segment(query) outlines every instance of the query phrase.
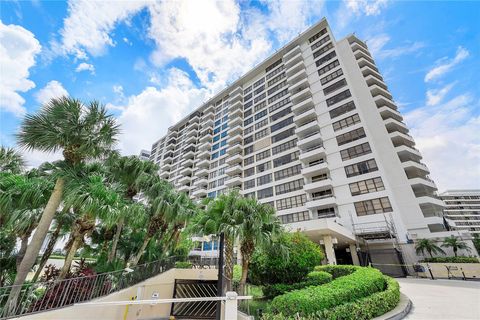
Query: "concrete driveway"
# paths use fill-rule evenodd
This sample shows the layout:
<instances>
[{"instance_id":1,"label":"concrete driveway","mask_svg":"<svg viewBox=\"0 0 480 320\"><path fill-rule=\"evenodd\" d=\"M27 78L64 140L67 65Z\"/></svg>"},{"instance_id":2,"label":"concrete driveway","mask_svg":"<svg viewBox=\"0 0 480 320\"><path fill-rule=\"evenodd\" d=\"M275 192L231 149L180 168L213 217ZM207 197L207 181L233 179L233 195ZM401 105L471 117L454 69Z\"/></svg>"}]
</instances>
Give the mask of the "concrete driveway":
<instances>
[{"instance_id":1,"label":"concrete driveway","mask_svg":"<svg viewBox=\"0 0 480 320\"><path fill-rule=\"evenodd\" d=\"M480 320L480 282L476 281L446 280L434 280L424 279L406 278L404 279L398 279L403 293L408 296L413 303L413 307L410 313L405 319L412 320L427 320L432 319L436 320L447 319L457 320L458 319L465 319Z\"/></svg>"}]
</instances>

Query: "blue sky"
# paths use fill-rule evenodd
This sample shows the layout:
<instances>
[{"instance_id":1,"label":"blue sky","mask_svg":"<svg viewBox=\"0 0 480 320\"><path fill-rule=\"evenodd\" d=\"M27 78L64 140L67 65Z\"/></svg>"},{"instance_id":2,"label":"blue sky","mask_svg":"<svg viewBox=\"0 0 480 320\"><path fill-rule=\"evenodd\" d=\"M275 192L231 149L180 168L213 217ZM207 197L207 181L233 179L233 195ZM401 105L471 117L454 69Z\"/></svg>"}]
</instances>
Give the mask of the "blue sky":
<instances>
[{"instance_id":1,"label":"blue sky","mask_svg":"<svg viewBox=\"0 0 480 320\"><path fill-rule=\"evenodd\" d=\"M24 114L36 111L43 102L54 96L68 94L86 101L96 99L104 103L122 124L123 130L119 146L124 154L138 154L141 148L150 149L151 144L165 133L169 125L178 120L319 19L326 17L337 39L353 33L366 41L424 156L424 160L441 190L449 188L479 188L480 174L480 26L480 5L476 2L429 2L373 0L343 1L191 1L162 2L142 1L107 2L15 1L0 3L0 144L15 147L14 135ZM57 157L36 152L25 154L32 166Z\"/></svg>"}]
</instances>

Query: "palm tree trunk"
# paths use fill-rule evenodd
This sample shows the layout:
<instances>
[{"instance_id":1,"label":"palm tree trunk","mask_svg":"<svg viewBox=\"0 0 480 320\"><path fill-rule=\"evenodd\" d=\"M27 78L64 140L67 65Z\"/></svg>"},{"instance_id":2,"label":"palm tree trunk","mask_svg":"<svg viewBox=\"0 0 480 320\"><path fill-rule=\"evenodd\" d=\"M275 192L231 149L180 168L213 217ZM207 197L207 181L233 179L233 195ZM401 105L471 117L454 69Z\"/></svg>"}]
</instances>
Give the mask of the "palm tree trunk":
<instances>
[{"instance_id":1,"label":"palm tree trunk","mask_svg":"<svg viewBox=\"0 0 480 320\"><path fill-rule=\"evenodd\" d=\"M226 282L226 288L227 292L232 290L233 268L233 240L229 237L225 237L225 276L227 281Z\"/></svg>"},{"instance_id":2,"label":"palm tree trunk","mask_svg":"<svg viewBox=\"0 0 480 320\"><path fill-rule=\"evenodd\" d=\"M83 234L80 234L76 235L70 247L67 255L65 259L64 264L59 275L58 279L61 280L65 279L65 278L70 270L71 265L73 261L78 248L79 248L83 240Z\"/></svg>"},{"instance_id":3,"label":"palm tree trunk","mask_svg":"<svg viewBox=\"0 0 480 320\"><path fill-rule=\"evenodd\" d=\"M242 273L239 285L239 291L238 293L242 295L246 293L244 292L247 279L248 272L250 260L254 250L255 249L254 242L249 240L244 241L241 246L242 260Z\"/></svg>"},{"instance_id":4,"label":"palm tree trunk","mask_svg":"<svg viewBox=\"0 0 480 320\"><path fill-rule=\"evenodd\" d=\"M58 178L55 185L54 189L44 210L41 218L30 243L27 247L26 253L19 266L12 290L9 295L6 305L7 311L7 315L13 315L17 304L17 300L23 284L27 276L34 264L50 227L50 225L61 202L63 194L65 182L63 178Z\"/></svg>"},{"instance_id":5,"label":"palm tree trunk","mask_svg":"<svg viewBox=\"0 0 480 320\"><path fill-rule=\"evenodd\" d=\"M19 271L19 267L24 256L26 252L28 244L28 239L31 233L27 233L29 234L24 235L20 238L21 240L21 245L16 258L16 266L17 272Z\"/></svg>"},{"instance_id":6,"label":"palm tree trunk","mask_svg":"<svg viewBox=\"0 0 480 320\"><path fill-rule=\"evenodd\" d=\"M39 263L38 268L33 278L32 277L32 282L36 282L38 278L42 272L44 267L53 251L56 243L60 234L60 233L62 226L59 222L56 228L52 234L51 235L49 242L43 255Z\"/></svg>"},{"instance_id":7,"label":"palm tree trunk","mask_svg":"<svg viewBox=\"0 0 480 320\"><path fill-rule=\"evenodd\" d=\"M136 256L135 256L131 262L130 266L136 266L141 258L151 238L150 236L146 236L143 243Z\"/></svg>"},{"instance_id":8,"label":"palm tree trunk","mask_svg":"<svg viewBox=\"0 0 480 320\"><path fill-rule=\"evenodd\" d=\"M107 262L112 262L115 257L118 244L120 238L124 223L124 217L121 217L117 224L116 232L114 237L111 250L109 253Z\"/></svg>"},{"instance_id":9,"label":"palm tree trunk","mask_svg":"<svg viewBox=\"0 0 480 320\"><path fill-rule=\"evenodd\" d=\"M454 256L457 257L457 253L458 249L455 247L453 248L454 254Z\"/></svg>"}]
</instances>

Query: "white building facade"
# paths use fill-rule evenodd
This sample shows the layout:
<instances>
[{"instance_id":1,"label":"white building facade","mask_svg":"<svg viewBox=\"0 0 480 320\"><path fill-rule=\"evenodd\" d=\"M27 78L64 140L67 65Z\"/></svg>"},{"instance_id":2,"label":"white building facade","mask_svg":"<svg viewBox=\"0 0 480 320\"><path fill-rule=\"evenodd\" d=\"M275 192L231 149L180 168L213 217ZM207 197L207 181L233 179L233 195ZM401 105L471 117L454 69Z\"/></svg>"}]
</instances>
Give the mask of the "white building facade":
<instances>
[{"instance_id":1,"label":"white building facade","mask_svg":"<svg viewBox=\"0 0 480 320\"><path fill-rule=\"evenodd\" d=\"M460 231L468 231L471 235L476 234L480 235L480 189L474 190L448 190L440 194L440 197L445 203L444 215L448 225L451 230Z\"/></svg>"},{"instance_id":2,"label":"white building facade","mask_svg":"<svg viewBox=\"0 0 480 320\"><path fill-rule=\"evenodd\" d=\"M394 248L410 261L415 259L412 242L419 238L443 237L448 235L443 222L442 212L444 204L436 195L437 189L422 158L384 81L365 43L352 35L336 42L324 18L203 105L183 120L169 128L168 133L153 145L150 159L160 165L160 176L195 199L217 196L230 188L239 188L243 195L256 198L275 207L279 217L288 229L302 231L315 241L324 245L328 263L358 263L357 251L387 248Z\"/></svg>"}]
</instances>

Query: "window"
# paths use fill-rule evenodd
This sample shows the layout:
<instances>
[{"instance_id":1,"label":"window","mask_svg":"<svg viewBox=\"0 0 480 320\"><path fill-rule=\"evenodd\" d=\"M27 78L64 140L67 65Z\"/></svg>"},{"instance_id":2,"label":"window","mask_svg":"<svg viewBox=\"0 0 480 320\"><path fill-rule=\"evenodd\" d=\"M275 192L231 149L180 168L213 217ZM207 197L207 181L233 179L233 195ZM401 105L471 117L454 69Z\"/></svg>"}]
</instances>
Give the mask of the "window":
<instances>
[{"instance_id":1,"label":"window","mask_svg":"<svg viewBox=\"0 0 480 320\"><path fill-rule=\"evenodd\" d=\"M342 69L339 69L331 73L325 77L320 79L322 85L324 85L337 78L343 75L343 73Z\"/></svg>"},{"instance_id":2,"label":"window","mask_svg":"<svg viewBox=\"0 0 480 320\"><path fill-rule=\"evenodd\" d=\"M264 119L259 122L258 121L255 125L255 129L257 130L263 127L268 124L268 118L266 119Z\"/></svg>"},{"instance_id":3,"label":"window","mask_svg":"<svg viewBox=\"0 0 480 320\"><path fill-rule=\"evenodd\" d=\"M330 117L332 119L339 116L351 111L355 109L355 105L353 101L350 101L336 108L329 111Z\"/></svg>"},{"instance_id":4,"label":"window","mask_svg":"<svg viewBox=\"0 0 480 320\"><path fill-rule=\"evenodd\" d=\"M267 150L266 150L257 154L256 155L256 161L259 161L264 159L270 156L270 149L269 149Z\"/></svg>"},{"instance_id":5,"label":"window","mask_svg":"<svg viewBox=\"0 0 480 320\"><path fill-rule=\"evenodd\" d=\"M226 178L222 178L218 180L217 181L217 185L219 186L223 186Z\"/></svg>"},{"instance_id":6,"label":"window","mask_svg":"<svg viewBox=\"0 0 480 320\"><path fill-rule=\"evenodd\" d=\"M267 91L268 95L270 95L282 88L286 86L287 85L287 81L286 80L282 82L271 88Z\"/></svg>"},{"instance_id":7,"label":"window","mask_svg":"<svg viewBox=\"0 0 480 320\"><path fill-rule=\"evenodd\" d=\"M376 171L378 170L378 168L374 159L370 159L370 160L363 161L355 164L350 165L345 167L346 177L351 177Z\"/></svg>"},{"instance_id":8,"label":"window","mask_svg":"<svg viewBox=\"0 0 480 320\"><path fill-rule=\"evenodd\" d=\"M249 198L254 198L255 196L255 192L252 192L244 194L244 197Z\"/></svg>"},{"instance_id":9,"label":"window","mask_svg":"<svg viewBox=\"0 0 480 320\"><path fill-rule=\"evenodd\" d=\"M321 65L335 57L336 57L336 52L334 51L331 52L322 57L318 60L315 62L317 67L321 66Z\"/></svg>"},{"instance_id":10,"label":"window","mask_svg":"<svg viewBox=\"0 0 480 320\"><path fill-rule=\"evenodd\" d=\"M270 104L271 103L288 94L288 89L285 89L272 96L268 99L268 103Z\"/></svg>"},{"instance_id":11,"label":"window","mask_svg":"<svg viewBox=\"0 0 480 320\"><path fill-rule=\"evenodd\" d=\"M291 128L287 130L277 134L278 135L272 136L272 143L275 143L282 140L287 138L295 134L295 128Z\"/></svg>"},{"instance_id":12,"label":"window","mask_svg":"<svg viewBox=\"0 0 480 320\"><path fill-rule=\"evenodd\" d=\"M258 140L268 135L269 133L269 128L266 128L262 130L255 133L255 140Z\"/></svg>"},{"instance_id":13,"label":"window","mask_svg":"<svg viewBox=\"0 0 480 320\"><path fill-rule=\"evenodd\" d=\"M335 212L335 208L333 207L328 207L330 208L321 209L317 210L317 217L318 219L334 217L336 216Z\"/></svg>"},{"instance_id":14,"label":"window","mask_svg":"<svg viewBox=\"0 0 480 320\"><path fill-rule=\"evenodd\" d=\"M267 174L263 176L257 178L257 185L260 186L271 182L272 180L272 174Z\"/></svg>"},{"instance_id":15,"label":"window","mask_svg":"<svg viewBox=\"0 0 480 320\"><path fill-rule=\"evenodd\" d=\"M332 42L331 42L327 44L313 53L314 59L318 58L320 56L326 52L334 47Z\"/></svg>"},{"instance_id":16,"label":"window","mask_svg":"<svg viewBox=\"0 0 480 320\"><path fill-rule=\"evenodd\" d=\"M285 127L293 123L293 116L290 117L285 119L271 126L271 131L272 133Z\"/></svg>"},{"instance_id":17,"label":"window","mask_svg":"<svg viewBox=\"0 0 480 320\"><path fill-rule=\"evenodd\" d=\"M250 136L244 139L244 145L245 145L249 144L253 142L253 135Z\"/></svg>"},{"instance_id":18,"label":"window","mask_svg":"<svg viewBox=\"0 0 480 320\"><path fill-rule=\"evenodd\" d=\"M247 135L253 132L253 126L251 126L245 129L243 134L246 135Z\"/></svg>"},{"instance_id":19,"label":"window","mask_svg":"<svg viewBox=\"0 0 480 320\"><path fill-rule=\"evenodd\" d=\"M209 189L212 189L216 187L216 181L212 181L214 182L210 182L208 186Z\"/></svg>"},{"instance_id":20,"label":"window","mask_svg":"<svg viewBox=\"0 0 480 320\"><path fill-rule=\"evenodd\" d=\"M250 164L254 163L254 156L250 156L252 157L249 157L245 159L244 160L244 166L246 166Z\"/></svg>"},{"instance_id":21,"label":"window","mask_svg":"<svg viewBox=\"0 0 480 320\"><path fill-rule=\"evenodd\" d=\"M350 97L351 97L351 93L348 89L326 100L327 104L327 106L331 106L337 103Z\"/></svg>"},{"instance_id":22,"label":"window","mask_svg":"<svg viewBox=\"0 0 480 320\"><path fill-rule=\"evenodd\" d=\"M354 114L354 115L348 117L335 122L332 124L334 131L337 131L354 125L361 122L358 114Z\"/></svg>"},{"instance_id":23,"label":"window","mask_svg":"<svg viewBox=\"0 0 480 320\"><path fill-rule=\"evenodd\" d=\"M340 151L341 157L343 161L351 159L367 154L371 153L371 149L368 142L362 144L351 147Z\"/></svg>"},{"instance_id":24,"label":"window","mask_svg":"<svg viewBox=\"0 0 480 320\"><path fill-rule=\"evenodd\" d=\"M260 95L256 97L255 96L254 103L256 103L260 101L266 97L266 93L265 92Z\"/></svg>"},{"instance_id":25,"label":"window","mask_svg":"<svg viewBox=\"0 0 480 320\"><path fill-rule=\"evenodd\" d=\"M277 171L274 174L275 181L276 181L290 177L301 173L302 165L300 164L294 166Z\"/></svg>"},{"instance_id":26,"label":"window","mask_svg":"<svg viewBox=\"0 0 480 320\"><path fill-rule=\"evenodd\" d=\"M284 67L286 66L282 65L270 73L266 75L266 78L267 80L270 79L281 72L286 68Z\"/></svg>"},{"instance_id":27,"label":"window","mask_svg":"<svg viewBox=\"0 0 480 320\"><path fill-rule=\"evenodd\" d=\"M282 59L280 59L278 60L266 68L265 70L267 73L272 70L276 67L280 65L281 63L282 65Z\"/></svg>"},{"instance_id":28,"label":"window","mask_svg":"<svg viewBox=\"0 0 480 320\"><path fill-rule=\"evenodd\" d=\"M257 95L261 93L263 90L264 92L265 86L262 86L257 89L255 89L254 94ZM263 77L262 80L264 81Z\"/></svg>"},{"instance_id":29,"label":"window","mask_svg":"<svg viewBox=\"0 0 480 320\"><path fill-rule=\"evenodd\" d=\"M265 82L265 80L266 79L262 78L260 79L253 84L253 88L256 88Z\"/></svg>"},{"instance_id":30,"label":"window","mask_svg":"<svg viewBox=\"0 0 480 320\"><path fill-rule=\"evenodd\" d=\"M313 36L309 38L309 43L311 43L318 39L319 38L323 35L327 33L327 29L325 29L327 28L323 29L319 32Z\"/></svg>"},{"instance_id":31,"label":"window","mask_svg":"<svg viewBox=\"0 0 480 320\"><path fill-rule=\"evenodd\" d=\"M365 131L364 131L363 127L360 127L360 128L347 132L338 136L336 136L337 144L340 146L350 142L352 142L362 138L366 137Z\"/></svg>"},{"instance_id":32,"label":"window","mask_svg":"<svg viewBox=\"0 0 480 320\"><path fill-rule=\"evenodd\" d=\"M274 155L279 153L290 149L295 147L297 144L297 140L296 138L292 140L281 144L272 148L272 154Z\"/></svg>"},{"instance_id":33,"label":"window","mask_svg":"<svg viewBox=\"0 0 480 320\"><path fill-rule=\"evenodd\" d=\"M370 215L375 214L394 211L393 210L390 203L388 197L380 198L356 202L354 204L357 215L358 216Z\"/></svg>"},{"instance_id":34,"label":"window","mask_svg":"<svg viewBox=\"0 0 480 320\"><path fill-rule=\"evenodd\" d=\"M327 36L323 38L311 46L311 50L313 51L318 48L322 46L323 44L327 43L330 39L330 38L327 34Z\"/></svg>"},{"instance_id":35,"label":"window","mask_svg":"<svg viewBox=\"0 0 480 320\"><path fill-rule=\"evenodd\" d=\"M244 127L245 127L247 126L253 122L253 117L251 117L245 120L244 121Z\"/></svg>"},{"instance_id":36,"label":"window","mask_svg":"<svg viewBox=\"0 0 480 320\"><path fill-rule=\"evenodd\" d=\"M288 97L274 104L269 107L269 111L270 113L274 112L274 111L279 109L284 106L290 102L290 98Z\"/></svg>"},{"instance_id":37,"label":"window","mask_svg":"<svg viewBox=\"0 0 480 320\"><path fill-rule=\"evenodd\" d=\"M250 93L243 97L244 102L252 98L252 93Z\"/></svg>"},{"instance_id":38,"label":"window","mask_svg":"<svg viewBox=\"0 0 480 320\"><path fill-rule=\"evenodd\" d=\"M304 178L300 179L285 183L275 186L275 189L276 195L284 194L287 193L302 189L304 184Z\"/></svg>"},{"instance_id":39,"label":"window","mask_svg":"<svg viewBox=\"0 0 480 320\"><path fill-rule=\"evenodd\" d=\"M247 146L249 147L245 147L244 150L244 155L247 155L252 153L253 151L253 146Z\"/></svg>"},{"instance_id":40,"label":"window","mask_svg":"<svg viewBox=\"0 0 480 320\"><path fill-rule=\"evenodd\" d=\"M278 217L280 220L282 224L286 224L291 223L305 221L310 220L309 212L308 211L304 211L302 212L294 213L290 214L282 215Z\"/></svg>"},{"instance_id":41,"label":"window","mask_svg":"<svg viewBox=\"0 0 480 320\"><path fill-rule=\"evenodd\" d=\"M276 83L277 83L286 77L286 73L284 72L283 72L277 76L269 81L268 80L268 85L269 87L275 84Z\"/></svg>"},{"instance_id":42,"label":"window","mask_svg":"<svg viewBox=\"0 0 480 320\"><path fill-rule=\"evenodd\" d=\"M244 184L244 190L245 190L255 187L255 179L250 179L252 180L245 181Z\"/></svg>"},{"instance_id":43,"label":"window","mask_svg":"<svg viewBox=\"0 0 480 320\"><path fill-rule=\"evenodd\" d=\"M244 112L244 117L249 117L251 114L252 116L253 110L251 109L247 110Z\"/></svg>"},{"instance_id":44,"label":"window","mask_svg":"<svg viewBox=\"0 0 480 320\"><path fill-rule=\"evenodd\" d=\"M276 204L277 210L283 210L302 206L306 203L307 199L305 194L301 195L299 195L287 198L281 199L276 201Z\"/></svg>"},{"instance_id":45,"label":"window","mask_svg":"<svg viewBox=\"0 0 480 320\"><path fill-rule=\"evenodd\" d=\"M254 111L255 113L262 109L266 106L266 101L262 101L262 102L256 105L255 104Z\"/></svg>"},{"instance_id":46,"label":"window","mask_svg":"<svg viewBox=\"0 0 480 320\"><path fill-rule=\"evenodd\" d=\"M265 110L261 111L256 114L255 115L255 120L257 120L267 115L267 111L268 112L266 108Z\"/></svg>"},{"instance_id":47,"label":"window","mask_svg":"<svg viewBox=\"0 0 480 320\"><path fill-rule=\"evenodd\" d=\"M282 165L287 164L298 159L299 157L299 151L297 151L292 153L291 153L277 158L273 160L273 164L275 168Z\"/></svg>"},{"instance_id":48,"label":"window","mask_svg":"<svg viewBox=\"0 0 480 320\"><path fill-rule=\"evenodd\" d=\"M270 119L272 122L275 121L288 114L291 113L291 107L288 107L284 109L283 110L278 112L270 117Z\"/></svg>"},{"instance_id":49,"label":"window","mask_svg":"<svg viewBox=\"0 0 480 320\"><path fill-rule=\"evenodd\" d=\"M256 166L257 170L257 173L260 173L270 169L271 167L271 162L269 161L267 162L266 162L262 164Z\"/></svg>"},{"instance_id":50,"label":"window","mask_svg":"<svg viewBox=\"0 0 480 320\"><path fill-rule=\"evenodd\" d=\"M251 101L248 101L248 102L244 104L244 110L245 110L251 107L253 103L252 99Z\"/></svg>"},{"instance_id":51,"label":"window","mask_svg":"<svg viewBox=\"0 0 480 320\"><path fill-rule=\"evenodd\" d=\"M253 175L254 173L254 168L252 167L253 168L246 169L244 172L244 177L248 177Z\"/></svg>"},{"instance_id":52,"label":"window","mask_svg":"<svg viewBox=\"0 0 480 320\"><path fill-rule=\"evenodd\" d=\"M322 199L330 197L334 196L333 195L332 189L321 190L323 191L313 192L312 195L312 199L315 200Z\"/></svg>"},{"instance_id":53,"label":"window","mask_svg":"<svg viewBox=\"0 0 480 320\"><path fill-rule=\"evenodd\" d=\"M350 189L351 193L352 196L364 194L379 191L385 190L385 188L382 180L380 176L375 178L369 179L352 183L349 184Z\"/></svg>"},{"instance_id":54,"label":"window","mask_svg":"<svg viewBox=\"0 0 480 320\"><path fill-rule=\"evenodd\" d=\"M320 76L331 70L336 67L339 66L339 62L340 61L336 60L319 69L318 68L318 72L319 76Z\"/></svg>"},{"instance_id":55,"label":"window","mask_svg":"<svg viewBox=\"0 0 480 320\"><path fill-rule=\"evenodd\" d=\"M324 94L326 95L335 91L347 85L347 83L345 79L343 79L329 86L324 89L323 90Z\"/></svg>"},{"instance_id":56,"label":"window","mask_svg":"<svg viewBox=\"0 0 480 320\"><path fill-rule=\"evenodd\" d=\"M273 189L274 188L271 187L267 188L260 190L257 191L257 199L261 199L274 196L273 195Z\"/></svg>"}]
</instances>

